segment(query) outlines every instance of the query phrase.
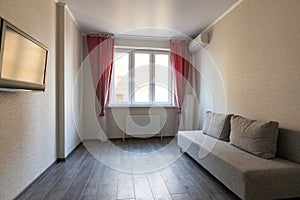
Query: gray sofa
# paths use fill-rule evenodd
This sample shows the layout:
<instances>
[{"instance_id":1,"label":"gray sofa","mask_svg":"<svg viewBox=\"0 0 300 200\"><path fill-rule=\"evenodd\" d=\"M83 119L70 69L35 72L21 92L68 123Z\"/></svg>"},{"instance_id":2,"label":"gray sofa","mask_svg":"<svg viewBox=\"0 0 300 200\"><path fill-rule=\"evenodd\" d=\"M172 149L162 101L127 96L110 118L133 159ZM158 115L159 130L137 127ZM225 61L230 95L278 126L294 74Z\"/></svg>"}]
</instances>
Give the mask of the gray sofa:
<instances>
[{"instance_id":1,"label":"gray sofa","mask_svg":"<svg viewBox=\"0 0 300 200\"><path fill-rule=\"evenodd\" d=\"M182 131L178 132L178 144L182 151L187 153L219 180L229 189L242 199L278 199L300 197L300 134L285 130L279 131L278 138L277 153L275 159L265 159L249 153L234 146L227 141L220 140L203 133L200 129L199 131Z\"/></svg>"}]
</instances>

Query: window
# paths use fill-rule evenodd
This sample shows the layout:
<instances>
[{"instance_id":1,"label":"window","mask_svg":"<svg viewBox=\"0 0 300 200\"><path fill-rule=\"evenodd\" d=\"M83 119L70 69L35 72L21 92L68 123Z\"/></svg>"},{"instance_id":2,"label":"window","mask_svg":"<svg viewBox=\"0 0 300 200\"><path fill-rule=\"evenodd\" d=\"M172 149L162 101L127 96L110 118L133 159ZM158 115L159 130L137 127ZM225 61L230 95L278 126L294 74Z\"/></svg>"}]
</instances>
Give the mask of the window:
<instances>
[{"instance_id":1,"label":"window","mask_svg":"<svg viewBox=\"0 0 300 200\"><path fill-rule=\"evenodd\" d=\"M114 101L112 102L124 103L128 103L129 101L129 53L117 52L115 52L115 57L113 71L113 80L111 85L113 85L112 90L113 95L114 93L113 98L110 98Z\"/></svg>"},{"instance_id":2,"label":"window","mask_svg":"<svg viewBox=\"0 0 300 200\"><path fill-rule=\"evenodd\" d=\"M115 49L114 64L112 77L111 92L110 105L115 105L172 105L172 91L171 72L169 62L169 52L165 51L143 50L125 50Z\"/></svg>"}]
</instances>

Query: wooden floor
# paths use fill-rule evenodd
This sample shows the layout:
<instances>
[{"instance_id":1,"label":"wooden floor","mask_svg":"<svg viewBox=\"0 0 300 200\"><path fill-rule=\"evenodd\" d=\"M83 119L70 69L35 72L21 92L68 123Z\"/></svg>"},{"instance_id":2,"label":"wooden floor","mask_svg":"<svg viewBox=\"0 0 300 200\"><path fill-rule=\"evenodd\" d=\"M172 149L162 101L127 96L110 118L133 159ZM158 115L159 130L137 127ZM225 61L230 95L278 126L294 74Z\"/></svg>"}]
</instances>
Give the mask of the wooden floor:
<instances>
[{"instance_id":1,"label":"wooden floor","mask_svg":"<svg viewBox=\"0 0 300 200\"><path fill-rule=\"evenodd\" d=\"M129 200L134 199L138 200L147 199L147 200L156 199L190 200L203 199L239 199L230 191L212 176L190 157L184 154L166 167L155 169L149 168L146 173L141 172L137 173L133 170L135 163L129 159L125 158L131 165L131 171L125 170L125 165L122 161L123 155L118 159L110 154L116 152L113 148L107 148L104 154L102 147L107 144L94 142L92 147L100 147L87 150L86 144L78 147L69 157L65 162L59 163L51 167L16 199L29 200L56 199L99 199L107 200L124 199ZM117 140L112 140L111 144L129 155L131 153L144 155L159 151L169 144L176 144L176 139L170 138L165 138L161 141L160 138L138 139L131 138L125 141ZM119 164L120 169L112 169L110 166L104 165L110 163L106 160L102 160L101 156L107 157L111 160L121 160ZM159 166L162 161L153 160L154 166ZM159 155L163 158L165 155ZM96 157L97 150L99 151Z\"/></svg>"}]
</instances>

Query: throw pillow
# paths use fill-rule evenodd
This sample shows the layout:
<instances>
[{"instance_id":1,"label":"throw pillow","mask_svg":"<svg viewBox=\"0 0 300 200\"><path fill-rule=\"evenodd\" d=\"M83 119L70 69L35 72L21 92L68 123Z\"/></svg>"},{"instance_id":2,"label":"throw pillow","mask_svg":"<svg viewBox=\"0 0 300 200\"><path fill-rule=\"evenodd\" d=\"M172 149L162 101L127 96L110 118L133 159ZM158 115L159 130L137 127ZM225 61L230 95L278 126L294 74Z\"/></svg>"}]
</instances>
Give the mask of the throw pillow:
<instances>
[{"instance_id":1,"label":"throw pillow","mask_svg":"<svg viewBox=\"0 0 300 200\"><path fill-rule=\"evenodd\" d=\"M207 111L205 117L204 125L203 128L203 132L208 135L215 138L222 140L227 141L229 140L230 128L230 120L233 115L231 114L228 115L224 114L215 113L210 111Z\"/></svg>"},{"instance_id":2,"label":"throw pillow","mask_svg":"<svg viewBox=\"0 0 300 200\"><path fill-rule=\"evenodd\" d=\"M274 121L266 122L262 122L245 118L240 116L233 116L231 119L230 143L235 146L243 150L262 158L269 159L274 158L276 153L278 132L279 123Z\"/></svg>"}]
</instances>

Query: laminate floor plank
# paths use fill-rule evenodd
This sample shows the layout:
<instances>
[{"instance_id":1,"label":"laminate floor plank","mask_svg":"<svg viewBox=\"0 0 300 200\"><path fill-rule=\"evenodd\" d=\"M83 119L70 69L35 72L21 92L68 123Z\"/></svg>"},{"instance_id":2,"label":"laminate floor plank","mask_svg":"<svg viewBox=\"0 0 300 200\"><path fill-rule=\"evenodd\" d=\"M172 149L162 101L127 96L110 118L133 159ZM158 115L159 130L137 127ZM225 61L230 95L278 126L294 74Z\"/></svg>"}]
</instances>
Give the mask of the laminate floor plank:
<instances>
[{"instance_id":1,"label":"laminate floor plank","mask_svg":"<svg viewBox=\"0 0 300 200\"><path fill-rule=\"evenodd\" d=\"M54 171L53 171L45 178L39 183L38 187L36 187L23 199L34 200L38 200L43 199L52 188L67 171L67 169L63 164L59 164L61 165L60 167L56 167Z\"/></svg>"},{"instance_id":2,"label":"laminate floor plank","mask_svg":"<svg viewBox=\"0 0 300 200\"><path fill-rule=\"evenodd\" d=\"M192 198L188 195L190 194L185 193L183 194L178 194L172 195L173 200L189 200Z\"/></svg>"},{"instance_id":3,"label":"laminate floor plank","mask_svg":"<svg viewBox=\"0 0 300 200\"><path fill-rule=\"evenodd\" d=\"M78 174L80 169L85 162L87 158L87 152L84 148L80 148L83 146L80 146L74 154L66 162L62 163L62 164L67 171L57 182L51 189L43 199L47 200L51 200L60 199L63 197L67 190L70 186L75 178Z\"/></svg>"},{"instance_id":4,"label":"laminate floor plank","mask_svg":"<svg viewBox=\"0 0 300 200\"><path fill-rule=\"evenodd\" d=\"M78 174L79 170L68 170L58 181L51 189L43 199L46 200L52 200L61 199L64 195L67 190L70 186L72 182L72 181L75 177Z\"/></svg>"},{"instance_id":5,"label":"laminate floor plank","mask_svg":"<svg viewBox=\"0 0 300 200\"><path fill-rule=\"evenodd\" d=\"M118 178L119 172L106 166L104 169L104 174L103 181L100 187L100 190L98 195L98 199L102 200L115 200L117 199L118 185Z\"/></svg>"},{"instance_id":6,"label":"laminate floor plank","mask_svg":"<svg viewBox=\"0 0 300 200\"><path fill-rule=\"evenodd\" d=\"M192 179L189 175L183 175L185 176L181 176L182 185L183 184L184 184L186 188L186 190L189 195L191 200L207 200L211 199L208 194L203 191L203 189L198 186Z\"/></svg>"},{"instance_id":7,"label":"laminate floor plank","mask_svg":"<svg viewBox=\"0 0 300 200\"><path fill-rule=\"evenodd\" d=\"M160 199L168 200L172 200L172 198L162 178L158 172L153 172L155 173L151 173L147 174L148 179L153 195L155 199L156 200L162 200Z\"/></svg>"},{"instance_id":8,"label":"laminate floor plank","mask_svg":"<svg viewBox=\"0 0 300 200\"><path fill-rule=\"evenodd\" d=\"M201 174L201 178L206 181L207 181L208 185L213 186L216 191L217 189L217 192L214 192L212 196L214 196L213 199L226 199L230 200L232 199L236 199L236 196L234 195L230 195L233 193L227 189L222 183L218 181L209 173L202 167L195 161L190 158L189 159L187 158L190 156L184 156L186 157L181 157L188 160L189 161L185 163L189 163L191 167L192 166L196 166L198 173L199 171L203 172L198 174Z\"/></svg>"},{"instance_id":9,"label":"laminate floor plank","mask_svg":"<svg viewBox=\"0 0 300 200\"><path fill-rule=\"evenodd\" d=\"M117 200L172 200L236 200L240 199L217 180L188 155L184 154L177 159L175 159L179 154L179 149L176 143L176 139L168 137L161 139L157 137L148 139L134 138L129 138L124 142L121 140L114 140L106 142L92 141L86 141L73 152L65 162L55 164L40 177L16 199L21 200Z\"/></svg>"},{"instance_id":10,"label":"laminate floor plank","mask_svg":"<svg viewBox=\"0 0 300 200\"><path fill-rule=\"evenodd\" d=\"M167 186L168 190L171 195L174 194L178 194L187 193L186 189L184 185L180 179L180 177L176 174L174 173L170 167L168 167L160 171L161 176L164 181L166 186Z\"/></svg>"},{"instance_id":11,"label":"laminate floor plank","mask_svg":"<svg viewBox=\"0 0 300 200\"><path fill-rule=\"evenodd\" d=\"M188 173L191 177L203 191L207 194L208 194L211 199L217 199L222 200L220 199L234 200L238 200L239 198L215 178L195 161L190 157L188 155L184 154L179 160L178 164L180 164Z\"/></svg>"},{"instance_id":12,"label":"laminate floor plank","mask_svg":"<svg viewBox=\"0 0 300 200\"><path fill-rule=\"evenodd\" d=\"M63 199L78 199L81 195L82 192L93 169L96 161L94 158L88 158L82 166L77 175L70 186L66 192L63 197Z\"/></svg>"},{"instance_id":13,"label":"laminate floor plank","mask_svg":"<svg viewBox=\"0 0 300 200\"><path fill-rule=\"evenodd\" d=\"M154 200L154 198L148 181L147 178L136 178L138 179L134 179L135 196L136 200Z\"/></svg>"},{"instance_id":14,"label":"laminate floor plank","mask_svg":"<svg viewBox=\"0 0 300 200\"><path fill-rule=\"evenodd\" d=\"M131 174L123 173L119 173L118 188L118 192L117 199L127 199L134 198L135 196L133 180L133 175Z\"/></svg>"},{"instance_id":15,"label":"laminate floor plank","mask_svg":"<svg viewBox=\"0 0 300 200\"><path fill-rule=\"evenodd\" d=\"M214 185L210 185L207 180L203 177L204 169L200 170L198 170L192 165L190 163L180 162L180 164L182 164L184 169L190 174L193 179L197 184L200 187L204 190L206 194L211 195L217 194L220 192L215 187Z\"/></svg>"},{"instance_id":16,"label":"laminate floor plank","mask_svg":"<svg viewBox=\"0 0 300 200\"><path fill-rule=\"evenodd\" d=\"M100 162L99 160L95 160L95 165L92 171L91 172L87 182L91 182L95 181L97 182L101 182L103 181L104 171L105 165Z\"/></svg>"},{"instance_id":17,"label":"laminate floor plank","mask_svg":"<svg viewBox=\"0 0 300 200\"><path fill-rule=\"evenodd\" d=\"M177 159L177 161L171 165L170 166L169 168L171 169L173 173L177 175L181 182L185 187L187 192L189 195L191 200L197 200L201 199L206 200L211 199L207 193L195 182L191 176L180 163Z\"/></svg>"},{"instance_id":18,"label":"laminate floor plank","mask_svg":"<svg viewBox=\"0 0 300 200\"><path fill-rule=\"evenodd\" d=\"M80 200L97 200L100 192L100 187L102 183L100 182L94 181L90 181L88 182L87 182L82 192L81 193Z\"/></svg>"}]
</instances>

